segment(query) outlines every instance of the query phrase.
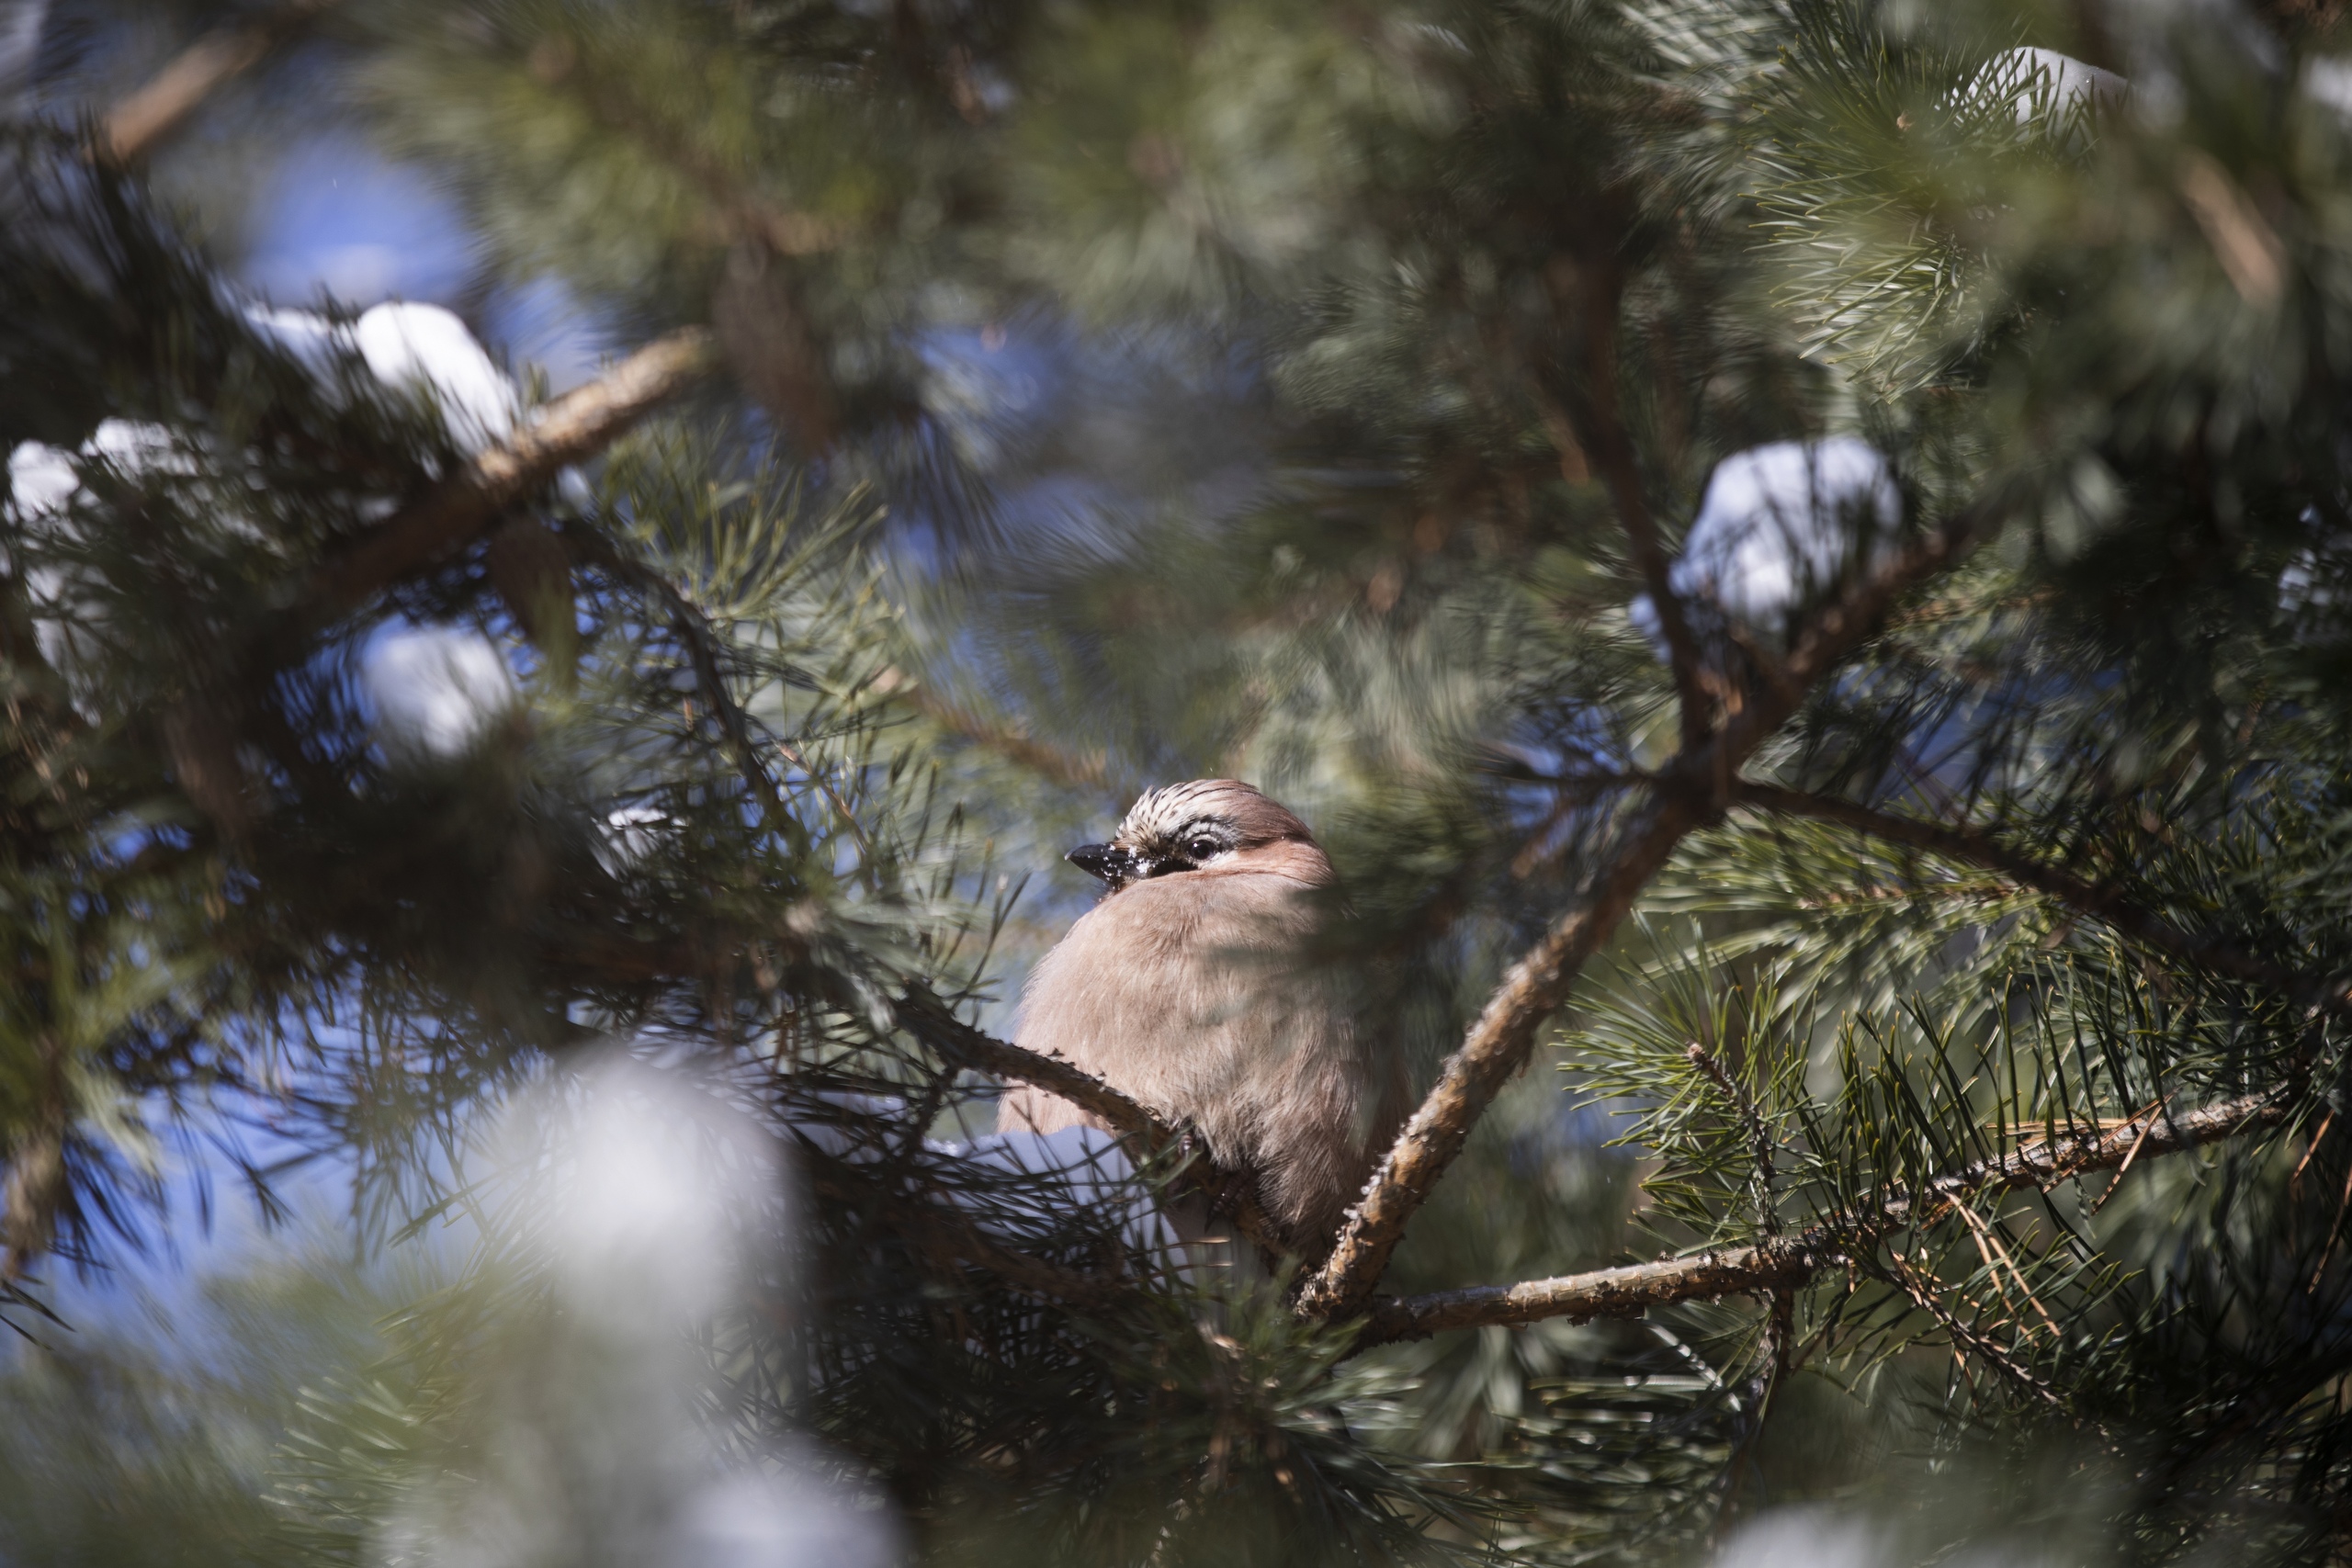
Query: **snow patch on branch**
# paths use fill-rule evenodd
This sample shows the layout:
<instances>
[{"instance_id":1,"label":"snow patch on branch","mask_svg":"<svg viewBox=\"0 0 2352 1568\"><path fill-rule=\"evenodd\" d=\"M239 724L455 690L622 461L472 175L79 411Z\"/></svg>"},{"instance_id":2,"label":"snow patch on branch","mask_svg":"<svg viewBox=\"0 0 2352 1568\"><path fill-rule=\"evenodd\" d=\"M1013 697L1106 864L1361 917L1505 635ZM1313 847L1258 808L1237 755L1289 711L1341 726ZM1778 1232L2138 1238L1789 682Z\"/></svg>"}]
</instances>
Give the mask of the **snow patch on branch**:
<instances>
[{"instance_id":1,"label":"snow patch on branch","mask_svg":"<svg viewBox=\"0 0 2352 1568\"><path fill-rule=\"evenodd\" d=\"M521 415L516 388L455 314L434 305L389 303L374 307L346 325L314 312L249 306L243 311L249 323L312 374L331 397L337 357L355 354L386 389L429 395L443 417L451 442L471 456L511 438ZM194 460L175 453L173 433L155 423L107 418L74 453L37 442L22 442L8 457L9 492L0 514L21 525L56 517L84 491L83 470L92 461L103 461L131 481L176 461L193 473Z\"/></svg>"},{"instance_id":2,"label":"snow patch on branch","mask_svg":"<svg viewBox=\"0 0 2352 1568\"><path fill-rule=\"evenodd\" d=\"M49 515L64 508L81 483L74 457L51 446L28 441L15 448L8 458L9 515L20 522Z\"/></svg>"},{"instance_id":3,"label":"snow patch on branch","mask_svg":"<svg viewBox=\"0 0 2352 1568\"><path fill-rule=\"evenodd\" d=\"M511 438L521 413L517 389L456 315L436 306L388 302L342 324L316 312L249 306L243 310L249 324L310 371L325 397L340 395L337 364L355 355L380 386L405 395L422 391L433 400L455 446L472 455ZM381 637L366 653L361 675L390 750L411 756L452 757L467 751L516 699L515 682L498 647L471 629L443 626L407 629ZM9 452L0 521L53 539L76 537L73 511L77 500L96 497L90 482L102 469L132 485L152 475L198 474L202 457L162 424L108 418L74 451L29 441ZM102 631L102 612L68 570L37 566L25 572L39 646L52 666L70 675L87 660L85 635ZM220 526L251 528L240 516L222 515Z\"/></svg>"},{"instance_id":4,"label":"snow patch on branch","mask_svg":"<svg viewBox=\"0 0 2352 1568\"><path fill-rule=\"evenodd\" d=\"M353 341L373 373L387 385L426 389L434 395L454 441L471 456L511 436L519 412L519 398L514 385L455 314L430 305L388 303L376 306L361 315L352 329Z\"/></svg>"},{"instance_id":5,"label":"snow patch on branch","mask_svg":"<svg viewBox=\"0 0 2352 1568\"><path fill-rule=\"evenodd\" d=\"M1773 443L1736 454L1718 464L1668 577L1674 591L1695 607L1707 607L1756 630L1778 630L1784 618L1838 582L1854 565L1873 566L1889 557L1902 519L1902 496L1888 458L1862 440L1840 435L1818 441ZM1656 609L1646 593L1634 601L1629 615L1637 627L1664 653Z\"/></svg>"},{"instance_id":6,"label":"snow patch on branch","mask_svg":"<svg viewBox=\"0 0 2352 1568\"><path fill-rule=\"evenodd\" d=\"M440 412L452 443L472 457L511 436L521 412L518 390L457 315L438 306L395 301L376 305L345 326L311 311L250 306L243 310L247 321L323 381L330 378L338 354L357 354L379 382L389 389L427 393Z\"/></svg>"}]
</instances>

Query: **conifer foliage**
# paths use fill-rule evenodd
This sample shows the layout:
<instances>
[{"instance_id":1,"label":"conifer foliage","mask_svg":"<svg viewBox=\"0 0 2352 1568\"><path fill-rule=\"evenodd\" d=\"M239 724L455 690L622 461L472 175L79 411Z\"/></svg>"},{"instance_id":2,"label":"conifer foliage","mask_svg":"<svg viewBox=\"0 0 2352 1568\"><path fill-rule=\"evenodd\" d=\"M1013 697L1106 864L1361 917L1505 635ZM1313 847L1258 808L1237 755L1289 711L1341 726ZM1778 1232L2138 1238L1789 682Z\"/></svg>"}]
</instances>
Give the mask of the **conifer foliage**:
<instances>
[{"instance_id":1,"label":"conifer foliage","mask_svg":"<svg viewBox=\"0 0 2352 1568\"><path fill-rule=\"evenodd\" d=\"M18 1331L0 1521L34 1561L403 1562L643 1559L645 1538L591 1527L664 1494L619 1443L578 1442L562 1534L479 1534L520 1428L595 1386L595 1306L498 1197L484 1130L593 1088L617 1050L784 1152L791 1175L732 1295L695 1322L696 1428L861 1521L855 1547L771 1540L763 1559L1108 1563L1704 1562L1807 1530L1850 1559L2339 1561L2352 1538L2352 1139L2343 1040L2352 1009L2352 66L2332 7L1634 0L309 0L285 7L55 0L0 39L0 1319ZM1313 820L1345 883L1334 953L1423 1098L1330 1248L1260 1293L1224 1292L1162 1246L1155 1195L1200 1189L1250 1226L1249 1180L1119 1092L1000 1039L1017 976L1078 907L1055 852L1146 783L1243 775ZM614 338L602 371L560 397L424 305L263 298L237 279L232 190L189 141L209 121L288 134L326 116L461 201L487 288L556 279ZM196 1223L169 1173L200 1142L267 1207L293 1156L353 1170L356 1245L383 1260L467 1215L475 1250L429 1280L315 1265L331 1288L221 1287L222 1366L198 1378L72 1337L62 1286ZM1067 1168L983 1133L1007 1078L1077 1098L1118 1129Z\"/></svg>"}]
</instances>

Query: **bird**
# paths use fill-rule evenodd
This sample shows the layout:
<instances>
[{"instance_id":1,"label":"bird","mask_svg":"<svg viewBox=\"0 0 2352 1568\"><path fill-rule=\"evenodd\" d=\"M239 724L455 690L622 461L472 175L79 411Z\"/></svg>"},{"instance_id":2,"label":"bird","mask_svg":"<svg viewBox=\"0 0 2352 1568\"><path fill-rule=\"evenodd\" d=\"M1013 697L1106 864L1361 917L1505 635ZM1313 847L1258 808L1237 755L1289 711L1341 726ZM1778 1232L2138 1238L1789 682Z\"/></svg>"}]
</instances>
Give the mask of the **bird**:
<instances>
[{"instance_id":1,"label":"bird","mask_svg":"<svg viewBox=\"0 0 2352 1568\"><path fill-rule=\"evenodd\" d=\"M1203 1140L1212 1159L1250 1181L1279 1247L1312 1264L1329 1255L1346 1211L1404 1117L1404 1083L1362 1016L1355 977L1326 954L1338 881L1331 863L1302 819L1247 783L1216 777L1172 784L1143 793L1106 843L1080 845L1065 858L1105 885L1102 897L1035 966L1023 990L1014 1040L1028 1050L1062 1056ZM1044 1132L1102 1123L1074 1103L1032 1086L1015 1085L1001 1102L999 1126ZM1196 1198L1171 1204L1170 1217L1190 1247L1219 1242L1216 1220ZM1225 1259L1236 1280L1264 1277L1247 1248L1236 1247Z\"/></svg>"}]
</instances>

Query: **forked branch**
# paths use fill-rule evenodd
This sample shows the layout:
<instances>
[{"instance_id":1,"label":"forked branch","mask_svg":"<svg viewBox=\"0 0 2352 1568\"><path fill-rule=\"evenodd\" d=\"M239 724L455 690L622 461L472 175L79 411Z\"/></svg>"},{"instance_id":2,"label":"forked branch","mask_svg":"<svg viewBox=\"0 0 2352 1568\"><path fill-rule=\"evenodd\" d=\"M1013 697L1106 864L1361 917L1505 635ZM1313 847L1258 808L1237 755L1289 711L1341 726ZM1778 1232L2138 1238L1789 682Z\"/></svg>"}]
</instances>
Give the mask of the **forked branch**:
<instances>
[{"instance_id":1,"label":"forked branch","mask_svg":"<svg viewBox=\"0 0 2352 1568\"><path fill-rule=\"evenodd\" d=\"M1783 665L1784 680L1748 695L1707 742L1685 749L1648 784L1651 797L1633 813L1585 903L1564 916L1511 968L1404 1128L1348 1217L1325 1266L1300 1289L1300 1311L1324 1319L1350 1315L1372 1294L1410 1218L1464 1145L1474 1125L1505 1084L1524 1066L1542 1024L1565 1003L1583 964L1603 942L1690 830L1722 811L1742 762L1792 715L1806 692L1872 632L1899 596L1956 561L1991 514L1990 505L1966 510L1859 579L1809 617Z\"/></svg>"},{"instance_id":2,"label":"forked branch","mask_svg":"<svg viewBox=\"0 0 2352 1568\"><path fill-rule=\"evenodd\" d=\"M2066 1180L2278 1126L2294 1115L2294 1104L2279 1094L2250 1095L2177 1116L2163 1109L2076 1134L2037 1141L1954 1171L1871 1211L1815 1226L1786 1241L1771 1239L1680 1258L1503 1286L1482 1286L1401 1298L1376 1298L1368 1304L1364 1346L1420 1337L1443 1330L1561 1318L1580 1322L1605 1316L1633 1316L1657 1306L1743 1293L1768 1293L1803 1284L1822 1269L1857 1256L1894 1231L1931 1222L1964 1199L2030 1187L2046 1190Z\"/></svg>"},{"instance_id":3,"label":"forked branch","mask_svg":"<svg viewBox=\"0 0 2352 1568\"><path fill-rule=\"evenodd\" d=\"M1345 1224L1331 1258L1300 1292L1299 1310L1310 1315L1337 1318L1351 1312L1375 1285L1411 1217L1457 1156L1480 1115L1526 1061L1540 1024L1564 1003L1583 963L1600 947L1702 815L1687 797L1655 798L1626 837L1591 899L1555 923L1537 944L1514 964L1475 1022L1463 1046L1448 1057L1432 1089L1408 1122Z\"/></svg>"}]
</instances>

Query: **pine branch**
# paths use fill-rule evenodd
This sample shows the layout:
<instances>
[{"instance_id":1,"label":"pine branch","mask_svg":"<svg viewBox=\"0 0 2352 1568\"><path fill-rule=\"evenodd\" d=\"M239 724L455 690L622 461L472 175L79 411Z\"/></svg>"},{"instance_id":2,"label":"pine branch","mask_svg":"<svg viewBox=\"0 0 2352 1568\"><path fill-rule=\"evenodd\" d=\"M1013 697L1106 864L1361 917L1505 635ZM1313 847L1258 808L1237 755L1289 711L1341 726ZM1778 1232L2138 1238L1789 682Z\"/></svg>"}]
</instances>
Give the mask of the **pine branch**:
<instances>
[{"instance_id":1,"label":"pine branch","mask_svg":"<svg viewBox=\"0 0 2352 1568\"><path fill-rule=\"evenodd\" d=\"M1724 1100L1738 1119L1748 1138L1755 1171L1751 1183L1760 1227L1768 1239L1779 1236L1781 1229L1775 1193L1775 1144L1770 1129L1750 1094L1702 1043L1694 1040L1686 1046L1686 1056Z\"/></svg>"},{"instance_id":2,"label":"pine branch","mask_svg":"<svg viewBox=\"0 0 2352 1568\"><path fill-rule=\"evenodd\" d=\"M841 248L855 232L846 222L802 210L775 207L752 189L739 171L697 146L660 111L645 104L624 79L590 82L582 94L590 111L609 126L642 141L655 155L673 165L700 189L729 237L762 244L779 257L800 258L823 254Z\"/></svg>"},{"instance_id":3,"label":"pine branch","mask_svg":"<svg viewBox=\"0 0 2352 1568\"><path fill-rule=\"evenodd\" d=\"M470 543L508 510L552 481L563 468L594 457L659 406L717 367L717 349L709 331L684 328L644 346L599 378L547 405L538 419L503 445L492 447L313 571L300 599L312 625L330 622L358 607L381 590Z\"/></svg>"},{"instance_id":4,"label":"pine branch","mask_svg":"<svg viewBox=\"0 0 2352 1568\"><path fill-rule=\"evenodd\" d=\"M1857 1255L1894 1230L1931 1222L1965 1198L2032 1187L2044 1190L2081 1176L2181 1152L2282 1124L2296 1112L2293 1102L2274 1091L2244 1097L2175 1117L2163 1108L2073 1136L2036 1141L1936 1179L1912 1194L1895 1197L1866 1214L1815 1226L1788 1241L1765 1241L1692 1256L1503 1286L1482 1286L1401 1298L1376 1298L1369 1304L1364 1345L1423 1337L1442 1330L1562 1318L1580 1322L1605 1316L1634 1316L1663 1304L1792 1288Z\"/></svg>"},{"instance_id":5,"label":"pine branch","mask_svg":"<svg viewBox=\"0 0 2352 1568\"><path fill-rule=\"evenodd\" d=\"M1129 1282L1115 1275L1082 1272L990 1241L968 1213L935 1203L902 1200L888 1202L892 1214L920 1247L936 1257L978 1267L1032 1294L1082 1306L1104 1306L1126 1293ZM810 1161L813 1170L805 1178L819 1195L858 1209L872 1203L876 1195L871 1186L827 1176L819 1162Z\"/></svg>"},{"instance_id":6,"label":"pine branch","mask_svg":"<svg viewBox=\"0 0 2352 1568\"><path fill-rule=\"evenodd\" d=\"M918 681L893 668L886 671L876 687L877 694L903 703L942 728L995 752L1064 788L1099 789L1112 783L1106 754L1102 750L1076 753L1035 739L937 694Z\"/></svg>"},{"instance_id":7,"label":"pine branch","mask_svg":"<svg viewBox=\"0 0 2352 1568\"><path fill-rule=\"evenodd\" d=\"M1570 912L1510 968L1458 1050L1446 1059L1437 1083L1406 1124L1345 1224L1331 1258L1299 1294L1300 1311L1312 1315L1335 1318L1351 1312L1376 1283L1410 1218L1457 1156L1480 1115L1526 1061L1540 1024L1563 1004L1585 960L1598 949L1702 816L1687 796L1661 796L1651 801L1588 903Z\"/></svg>"},{"instance_id":8,"label":"pine branch","mask_svg":"<svg viewBox=\"0 0 2352 1568\"><path fill-rule=\"evenodd\" d=\"M97 128L94 153L120 167L143 158L177 130L222 85L258 63L281 42L334 4L338 0L289 0L271 14L214 29L174 57L160 72L109 109Z\"/></svg>"},{"instance_id":9,"label":"pine branch","mask_svg":"<svg viewBox=\"0 0 2352 1568\"><path fill-rule=\"evenodd\" d=\"M2303 1003L2340 1010L2352 1010L2352 999L2339 981L2299 972L2187 931L2111 887L2101 886L2007 847L1981 831L1920 821L1827 796L1738 780L1734 784L1733 801L1770 812L1836 823L1883 840L1994 871L2109 924L2120 933L2192 966L2222 976L2275 988Z\"/></svg>"},{"instance_id":10,"label":"pine branch","mask_svg":"<svg viewBox=\"0 0 2352 1568\"><path fill-rule=\"evenodd\" d=\"M1677 694L1683 749L1702 746L1712 726L1702 660L1679 595L1672 586L1669 565L1648 506L1636 452L1624 424L1618 388L1617 318L1624 297L1623 273L1611 266L1604 278L1589 281L1581 291L1585 323L1585 388L1578 411L1589 458L1609 489L1634 564L1641 572L1665 639ZM1564 476L1573 465L1570 446L1561 446ZM1556 415L1547 423L1565 429L1568 421Z\"/></svg>"},{"instance_id":11,"label":"pine branch","mask_svg":"<svg viewBox=\"0 0 2352 1568\"><path fill-rule=\"evenodd\" d=\"M1722 728L1704 745L1685 748L1650 784L1651 796L1595 879L1589 902L1562 917L1510 969L1396 1141L1344 1224L1330 1258L1299 1292L1299 1308L1306 1314L1333 1319L1355 1312L1374 1289L1409 1220L1464 1145L1473 1127L1504 1085L1524 1066L1543 1021L1564 1005L1584 961L1601 945L1689 832L1721 813L1744 760L1791 716L1812 685L1839 664L1882 621L1897 598L1955 561L1995 512L1990 503L1966 509L1854 582L1810 618L1772 681L1727 711Z\"/></svg>"},{"instance_id":12,"label":"pine branch","mask_svg":"<svg viewBox=\"0 0 2352 1568\"><path fill-rule=\"evenodd\" d=\"M664 604L692 663L696 689L716 716L739 774L757 797L763 816L797 854L807 853L810 844L805 828L788 809L777 783L766 767L751 736L751 720L728 688L718 660L718 640L701 610L667 578L623 556L601 539L591 536L579 540L579 547L592 561ZM857 825L844 809L854 830Z\"/></svg>"},{"instance_id":13,"label":"pine branch","mask_svg":"<svg viewBox=\"0 0 2352 1568\"><path fill-rule=\"evenodd\" d=\"M812 318L789 262L836 251L854 235L853 226L810 212L776 208L753 187L742 170L704 148L668 114L644 102L627 79L600 76L585 84L582 100L597 119L637 140L701 190L720 234L734 245L713 297L714 320L745 389L789 426L807 449L818 453L831 447L840 432L842 409L816 321Z\"/></svg>"}]
</instances>

